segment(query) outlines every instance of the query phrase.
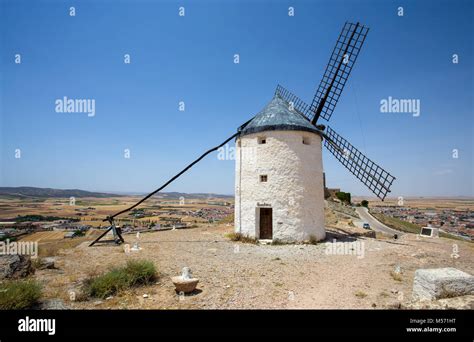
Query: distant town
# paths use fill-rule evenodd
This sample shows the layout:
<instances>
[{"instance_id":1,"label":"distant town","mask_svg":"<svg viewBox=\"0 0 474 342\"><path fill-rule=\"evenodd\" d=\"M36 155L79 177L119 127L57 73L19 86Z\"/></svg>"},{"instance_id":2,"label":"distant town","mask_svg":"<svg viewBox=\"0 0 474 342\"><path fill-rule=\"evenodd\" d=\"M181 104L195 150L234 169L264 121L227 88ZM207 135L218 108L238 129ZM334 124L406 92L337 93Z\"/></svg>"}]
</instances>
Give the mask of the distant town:
<instances>
[{"instance_id":1,"label":"distant town","mask_svg":"<svg viewBox=\"0 0 474 342\"><path fill-rule=\"evenodd\" d=\"M434 227L440 228L441 231L469 239L474 240L474 212L469 209L426 208L414 208L406 206L386 205L380 205L380 204L371 208L372 213L379 213L388 216L423 227L430 225Z\"/></svg>"},{"instance_id":2,"label":"distant town","mask_svg":"<svg viewBox=\"0 0 474 342\"><path fill-rule=\"evenodd\" d=\"M63 231L63 238L73 238L83 236L91 229L96 230L104 229L109 225L103 221L110 209L104 199L92 199L101 205L95 207L86 205L92 200L81 199L72 205L68 205L64 200L46 200L40 205L31 201L21 200L24 209L30 208L34 214L19 215L10 217L1 217L0 222L0 240L8 239L17 239L33 233L51 231L58 232L55 237ZM233 215L234 207L232 202L220 200L192 200L186 199L186 204L183 199L169 200L157 200L152 207L136 209L121 217L116 219L116 224L121 228L123 233L129 233L150 230L154 231L159 230L178 229L192 227L199 223L212 223L219 222ZM63 214L59 216L49 214L51 210L59 211ZM113 200L110 207L115 208L117 203Z\"/></svg>"}]
</instances>

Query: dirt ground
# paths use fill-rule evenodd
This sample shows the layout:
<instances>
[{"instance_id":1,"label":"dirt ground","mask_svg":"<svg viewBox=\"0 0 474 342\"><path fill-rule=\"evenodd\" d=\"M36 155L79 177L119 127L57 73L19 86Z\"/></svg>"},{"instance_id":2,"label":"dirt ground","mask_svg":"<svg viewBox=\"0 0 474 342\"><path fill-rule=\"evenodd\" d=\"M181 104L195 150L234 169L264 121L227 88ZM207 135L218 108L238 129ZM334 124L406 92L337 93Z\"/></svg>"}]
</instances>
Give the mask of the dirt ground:
<instances>
[{"instance_id":1,"label":"dirt ground","mask_svg":"<svg viewBox=\"0 0 474 342\"><path fill-rule=\"evenodd\" d=\"M125 254L123 246L99 245L90 248L87 241L74 248L60 251L56 259L57 269L38 270L35 276L44 286L45 298L61 298L70 308L109 309L256 309L271 308L275 309L306 308L334 309L393 308L410 304L414 273L419 268L454 267L474 275L474 244L441 238L433 239L407 234L396 240L385 238L352 237L338 233L329 233L326 241L315 245L256 245L230 241L225 235L233 230L233 226L221 225L141 234L139 243L142 250ZM130 258L153 260L161 276L156 284L123 292L107 300L70 301L70 291L78 292L81 282L87 277L105 272L110 267L123 264ZM190 295L180 296L175 293L170 277L179 274L184 266L190 267L195 277L199 278L198 291ZM329 244L333 244L333 238L347 242L359 242L364 254L350 255L327 254ZM136 240L135 235L124 235L126 242L132 245ZM401 271L399 276L392 274L398 265Z\"/></svg>"}]
</instances>

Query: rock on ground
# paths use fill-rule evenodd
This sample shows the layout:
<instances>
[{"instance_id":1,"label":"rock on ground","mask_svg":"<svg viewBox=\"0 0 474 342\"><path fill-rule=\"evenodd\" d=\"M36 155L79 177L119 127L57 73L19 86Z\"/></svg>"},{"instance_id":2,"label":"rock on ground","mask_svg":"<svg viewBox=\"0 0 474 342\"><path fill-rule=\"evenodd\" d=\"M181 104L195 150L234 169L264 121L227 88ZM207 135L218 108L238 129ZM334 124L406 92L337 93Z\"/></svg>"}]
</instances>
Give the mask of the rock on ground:
<instances>
[{"instance_id":1,"label":"rock on ground","mask_svg":"<svg viewBox=\"0 0 474 342\"><path fill-rule=\"evenodd\" d=\"M46 257L40 259L37 267L35 268L40 269L54 269L55 267L55 259L51 257Z\"/></svg>"},{"instance_id":2,"label":"rock on ground","mask_svg":"<svg viewBox=\"0 0 474 342\"><path fill-rule=\"evenodd\" d=\"M413 301L405 304L400 308L414 310L423 309L455 309L474 310L474 295L466 295L468 296L463 296L451 298L446 298L437 300L429 301Z\"/></svg>"},{"instance_id":3,"label":"rock on ground","mask_svg":"<svg viewBox=\"0 0 474 342\"><path fill-rule=\"evenodd\" d=\"M62 300L58 299L49 299L43 301L39 303L35 309L40 310L68 310L70 309Z\"/></svg>"},{"instance_id":4,"label":"rock on ground","mask_svg":"<svg viewBox=\"0 0 474 342\"><path fill-rule=\"evenodd\" d=\"M469 274L454 268L440 268L436 269L416 269L413 286L413 300L431 300L469 295L474 294L474 277Z\"/></svg>"},{"instance_id":5,"label":"rock on ground","mask_svg":"<svg viewBox=\"0 0 474 342\"><path fill-rule=\"evenodd\" d=\"M6 279L27 277L26 276L35 272L32 266L31 260L29 256L20 255L14 254L16 255L0 255L0 280Z\"/></svg>"}]
</instances>

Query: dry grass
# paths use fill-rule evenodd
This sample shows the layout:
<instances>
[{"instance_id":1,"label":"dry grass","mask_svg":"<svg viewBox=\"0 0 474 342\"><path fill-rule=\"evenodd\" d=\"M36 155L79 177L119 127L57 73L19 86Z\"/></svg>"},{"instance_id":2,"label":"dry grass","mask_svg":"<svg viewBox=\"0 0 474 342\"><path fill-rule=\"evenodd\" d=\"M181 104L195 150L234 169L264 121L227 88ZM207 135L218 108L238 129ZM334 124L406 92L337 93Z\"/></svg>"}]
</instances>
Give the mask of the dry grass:
<instances>
[{"instance_id":1,"label":"dry grass","mask_svg":"<svg viewBox=\"0 0 474 342\"><path fill-rule=\"evenodd\" d=\"M69 249L74 248L86 241L90 241L94 239L97 234L98 237L99 232L87 235L86 237L80 237L69 239L64 239L40 244L38 250L38 255L41 257L49 257L58 255L60 250L65 249Z\"/></svg>"},{"instance_id":2,"label":"dry grass","mask_svg":"<svg viewBox=\"0 0 474 342\"><path fill-rule=\"evenodd\" d=\"M360 299L367 297L367 294L365 292L358 290L360 291L356 291L354 295L358 298L362 298Z\"/></svg>"},{"instance_id":3,"label":"dry grass","mask_svg":"<svg viewBox=\"0 0 474 342\"><path fill-rule=\"evenodd\" d=\"M6 282L0 285L0 309L5 310L18 310L30 308L37 303L41 295L41 287L36 281L32 280L15 280Z\"/></svg>"},{"instance_id":4,"label":"dry grass","mask_svg":"<svg viewBox=\"0 0 474 342\"><path fill-rule=\"evenodd\" d=\"M403 279L401 274L394 271L391 271L390 274L392 278L396 281L401 282Z\"/></svg>"},{"instance_id":5,"label":"dry grass","mask_svg":"<svg viewBox=\"0 0 474 342\"><path fill-rule=\"evenodd\" d=\"M232 241L238 241L243 243L258 244L258 240L256 239L243 234L239 233L232 232L225 235L225 237L229 238Z\"/></svg>"},{"instance_id":6,"label":"dry grass","mask_svg":"<svg viewBox=\"0 0 474 342\"><path fill-rule=\"evenodd\" d=\"M310 235L309 238L309 244L316 245L318 242L317 238L313 235Z\"/></svg>"},{"instance_id":7,"label":"dry grass","mask_svg":"<svg viewBox=\"0 0 474 342\"><path fill-rule=\"evenodd\" d=\"M84 285L84 294L92 297L105 298L118 292L137 286L150 284L152 282L157 278L157 273L153 262L145 260L129 260L125 266L121 267L117 267L102 275L88 279Z\"/></svg>"},{"instance_id":8,"label":"dry grass","mask_svg":"<svg viewBox=\"0 0 474 342\"><path fill-rule=\"evenodd\" d=\"M24 242L28 241L29 242L47 242L52 241L63 240L66 232L62 231L40 231L42 232L37 232L30 234L27 235L21 238L20 240Z\"/></svg>"},{"instance_id":9,"label":"dry grass","mask_svg":"<svg viewBox=\"0 0 474 342\"><path fill-rule=\"evenodd\" d=\"M228 224L226 223L233 224L234 222L234 215L233 213L231 214L219 221L220 224Z\"/></svg>"}]
</instances>

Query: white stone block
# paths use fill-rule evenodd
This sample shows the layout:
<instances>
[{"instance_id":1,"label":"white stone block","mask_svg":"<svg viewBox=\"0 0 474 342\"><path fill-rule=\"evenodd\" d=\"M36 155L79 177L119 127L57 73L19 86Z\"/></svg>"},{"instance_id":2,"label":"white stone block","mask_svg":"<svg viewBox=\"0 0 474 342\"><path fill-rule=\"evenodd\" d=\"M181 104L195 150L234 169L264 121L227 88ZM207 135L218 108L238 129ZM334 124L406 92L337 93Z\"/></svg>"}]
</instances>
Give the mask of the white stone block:
<instances>
[{"instance_id":1,"label":"white stone block","mask_svg":"<svg viewBox=\"0 0 474 342\"><path fill-rule=\"evenodd\" d=\"M432 300L474 294L474 276L454 268L439 268L437 269L419 269L415 272L412 295L414 300Z\"/></svg>"}]
</instances>

